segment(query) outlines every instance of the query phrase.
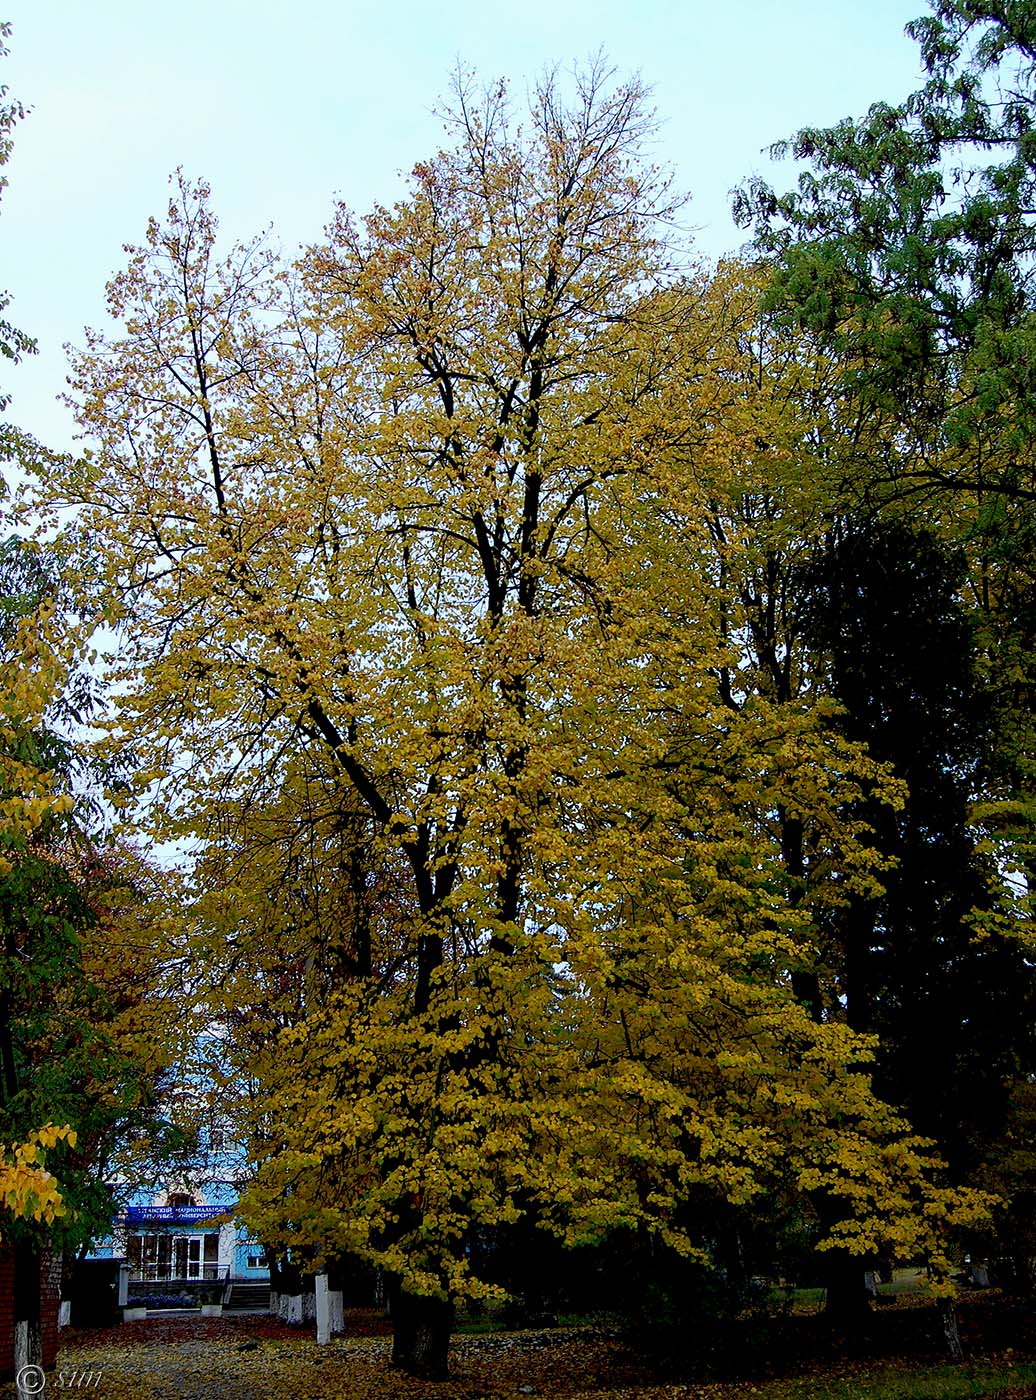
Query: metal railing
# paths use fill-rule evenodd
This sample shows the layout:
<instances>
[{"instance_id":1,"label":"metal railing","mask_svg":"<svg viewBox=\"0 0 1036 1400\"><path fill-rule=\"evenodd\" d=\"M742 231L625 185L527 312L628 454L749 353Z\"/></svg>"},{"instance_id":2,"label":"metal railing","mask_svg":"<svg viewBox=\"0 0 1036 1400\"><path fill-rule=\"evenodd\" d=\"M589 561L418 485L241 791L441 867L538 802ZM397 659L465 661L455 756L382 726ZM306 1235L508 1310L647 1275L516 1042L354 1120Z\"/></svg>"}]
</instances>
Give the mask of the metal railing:
<instances>
[{"instance_id":1,"label":"metal railing","mask_svg":"<svg viewBox=\"0 0 1036 1400\"><path fill-rule=\"evenodd\" d=\"M165 1282L182 1283L213 1281L226 1281L230 1275L230 1267L196 1262L187 1264L187 1274L178 1271L176 1260L157 1263L147 1263L135 1269L131 1267L129 1278L131 1283Z\"/></svg>"}]
</instances>

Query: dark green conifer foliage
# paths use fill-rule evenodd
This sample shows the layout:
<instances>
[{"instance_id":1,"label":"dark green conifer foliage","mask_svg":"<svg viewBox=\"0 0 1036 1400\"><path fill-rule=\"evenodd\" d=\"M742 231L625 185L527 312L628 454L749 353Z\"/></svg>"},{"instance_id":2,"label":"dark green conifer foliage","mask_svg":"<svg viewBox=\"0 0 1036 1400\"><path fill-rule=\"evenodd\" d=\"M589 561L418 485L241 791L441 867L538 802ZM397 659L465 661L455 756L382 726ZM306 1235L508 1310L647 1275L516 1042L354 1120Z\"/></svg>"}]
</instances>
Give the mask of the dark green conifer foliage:
<instances>
[{"instance_id":1,"label":"dark green conifer foliage","mask_svg":"<svg viewBox=\"0 0 1036 1400\"><path fill-rule=\"evenodd\" d=\"M842 956L842 990L850 1023L881 1037L876 1085L883 1096L905 1107L918 1129L935 1137L957 1173L967 1174L1002 1127L1009 1083L1022 1067L1035 1065L1033 1027L1035 1004L1033 970L1016 939L976 926L975 915L991 909L998 876L980 854L968 811L988 758L988 705L976 678L972 629L959 599L963 562L930 535L899 524L870 524L847 530L804 576L803 625L845 713L845 730L893 768L910 790L901 812L876 804L867 812L879 849L895 864L881 876L886 892L876 901L855 900L840 913L836 937Z\"/></svg>"},{"instance_id":2,"label":"dark green conifer foliage","mask_svg":"<svg viewBox=\"0 0 1036 1400\"><path fill-rule=\"evenodd\" d=\"M916 521L930 516L960 546L961 556L940 558L934 540L903 526L859 527L838 541L810 579L810 639L828 655L833 689L849 710L847 723L901 774L912 792L904 813L871 813L883 849L898 862L877 905L852 905L840 927L848 1015L884 1037L880 1070L886 1093L909 1106L916 1124L937 1136L960 1173L976 1160L1000 1121L1010 1073L1032 1069L1032 973L1019 943L975 932L970 912L990 907L989 876L965 818L971 800L999 807L999 832L1036 891L1036 514L1036 8L1027 0L931 0L929 13L906 27L918 48L924 80L899 103L875 103L861 119L803 130L774 150L807 163L794 190L780 194L758 180L739 191L735 212L774 271L768 302L776 323L807 329L840 367L837 391L847 420L874 410L888 426L881 459L855 466L830 514L842 519L864 501L877 520Z\"/></svg>"}]
</instances>

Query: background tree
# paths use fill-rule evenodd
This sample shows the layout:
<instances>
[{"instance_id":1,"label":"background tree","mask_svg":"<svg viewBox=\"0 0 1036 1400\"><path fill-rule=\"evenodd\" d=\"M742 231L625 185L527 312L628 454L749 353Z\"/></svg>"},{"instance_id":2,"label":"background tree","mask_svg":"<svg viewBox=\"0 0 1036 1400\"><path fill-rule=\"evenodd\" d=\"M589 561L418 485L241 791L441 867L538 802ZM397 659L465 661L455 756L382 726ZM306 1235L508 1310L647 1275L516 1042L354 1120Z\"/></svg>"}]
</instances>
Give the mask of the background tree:
<instances>
[{"instance_id":1,"label":"background tree","mask_svg":"<svg viewBox=\"0 0 1036 1400\"><path fill-rule=\"evenodd\" d=\"M20 1365L39 1359L40 1264L45 1251L73 1256L94 1238L108 1233L114 1212L110 1176L131 1141L154 1135L158 1087L171 1061L170 1027L176 1025L173 928L161 879L128 852L99 851L76 820L88 805L72 796L71 745L50 727L69 705L57 686L67 670L68 641L56 624L52 582L38 562L11 543L5 555L7 585L20 578L22 591L6 593L0 628L0 673L3 677L4 723L0 764L3 781L0 886L0 1141L17 1146L10 1161L11 1205L24 1207L3 1223L3 1239L14 1250L16 1334Z\"/></svg>"},{"instance_id":2,"label":"background tree","mask_svg":"<svg viewBox=\"0 0 1036 1400\"><path fill-rule=\"evenodd\" d=\"M961 1178L973 1171L1002 1122L1008 1085L1034 1057L1031 1041L1033 977L1017 939L981 925L996 900L1000 874L978 851L978 835L969 821L969 802L978 785L988 733L986 706L975 672L972 630L958 597L964 566L930 535L892 524L850 528L807 574L802 605L810 641L829 667L831 690L845 708L846 730L905 780L908 796L900 812L874 809L868 819L887 862L880 898L853 902L842 912L842 993L850 1025L879 1034L877 1082L883 1097L902 1106L920 1131L935 1138Z\"/></svg>"},{"instance_id":3,"label":"background tree","mask_svg":"<svg viewBox=\"0 0 1036 1400\"><path fill-rule=\"evenodd\" d=\"M13 146L13 129L26 113L20 102L9 100L7 85L0 85L0 193L7 187L7 176L2 172L10 157ZM9 322L3 314L11 301L8 293L0 293L0 355L15 363L24 355L35 351L35 341ZM5 461L20 452L24 455L28 442L27 437L5 421L0 426L0 453ZM0 58L5 57L9 51L5 42L10 37L11 29L10 23L0 23ZM0 392L0 413L5 413L10 401L10 394Z\"/></svg>"},{"instance_id":4,"label":"background tree","mask_svg":"<svg viewBox=\"0 0 1036 1400\"><path fill-rule=\"evenodd\" d=\"M989 687L998 737L987 778L992 794L1003 798L1016 860L1031 862L1033 794L1033 665L1032 390L1028 371L1033 304L1033 200L1034 32L1031 12L1023 3L976 4L939 0L929 15L909 25L929 78L923 87L895 107L879 102L862 121L846 120L827 130L808 128L775 149L810 163L795 191L779 196L759 181L740 191L735 210L744 224L755 222L758 246L772 262L774 279L768 301L779 319L809 330L841 365L838 395L862 412L881 412L894 424L880 453L843 482L852 503L924 512L967 549L970 565L965 594L978 616L979 667Z\"/></svg>"},{"instance_id":5,"label":"background tree","mask_svg":"<svg viewBox=\"0 0 1036 1400\"><path fill-rule=\"evenodd\" d=\"M858 990L857 1023L884 1024L883 1082L939 1139L960 1173L973 1168L983 1148L995 1158L1015 1077L1031 1073L1028 1001L1032 994L1033 709L1031 384L1033 38L1032 16L1023 4L968 4L942 0L907 30L919 43L928 81L900 105L876 104L861 121L807 129L778 149L809 162L794 192L779 196L758 181L740 193L737 209L774 271L767 302L777 336L809 336L828 358L843 419L886 422L882 445L870 454L841 451L829 509L834 544L813 567L812 640L835 666L827 675L848 708L850 729L895 764L912 792L901 816L874 814L879 845L899 861L883 878L887 894L869 908L858 904L844 949ZM926 988L932 1038L913 1045L920 989ZM921 512L932 535L918 534L914 523ZM930 1052L940 1039L946 1049L938 1066Z\"/></svg>"},{"instance_id":6,"label":"background tree","mask_svg":"<svg viewBox=\"0 0 1036 1400\"><path fill-rule=\"evenodd\" d=\"M110 1229L114 1200L107 1180L129 1143L154 1131L157 1089L169 1061L169 1000L175 993L172 927L161 879L127 848L101 851L86 833L97 811L93 793L99 777L73 739L89 716L92 684L81 633L61 591L52 556L12 534L0 544L0 1141L4 1143L0 1180L5 1210L0 1236L14 1254L15 1364L40 1363L40 1265L44 1251L72 1254ZM23 472L47 457L29 437L6 423L0 429L0 452ZM0 167L9 158L13 125L24 113L19 103L0 103ZM0 351L12 361L35 348L29 337L1 321Z\"/></svg>"}]
</instances>

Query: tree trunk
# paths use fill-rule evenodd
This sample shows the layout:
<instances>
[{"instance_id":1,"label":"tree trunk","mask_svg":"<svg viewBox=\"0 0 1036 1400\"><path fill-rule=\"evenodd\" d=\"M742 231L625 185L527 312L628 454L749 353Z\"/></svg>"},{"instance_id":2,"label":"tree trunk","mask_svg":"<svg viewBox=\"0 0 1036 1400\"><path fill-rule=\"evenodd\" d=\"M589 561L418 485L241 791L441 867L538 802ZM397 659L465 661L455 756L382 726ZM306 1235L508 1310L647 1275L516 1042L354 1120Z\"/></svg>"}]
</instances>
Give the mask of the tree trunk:
<instances>
[{"instance_id":1,"label":"tree trunk","mask_svg":"<svg viewBox=\"0 0 1036 1400\"><path fill-rule=\"evenodd\" d=\"M388 1290L393 1329L392 1366L424 1379L442 1379L448 1376L448 1350L454 1319L453 1304L442 1300L406 1293L397 1280L388 1280Z\"/></svg>"},{"instance_id":2,"label":"tree trunk","mask_svg":"<svg viewBox=\"0 0 1036 1400\"><path fill-rule=\"evenodd\" d=\"M16 1374L27 1367L43 1368L41 1308L41 1255L33 1242L21 1242L14 1246L14 1279L13 1298L14 1330L14 1358Z\"/></svg>"},{"instance_id":3,"label":"tree trunk","mask_svg":"<svg viewBox=\"0 0 1036 1400\"><path fill-rule=\"evenodd\" d=\"M964 1352L959 1330L956 1307L951 1300L943 1300L940 1306L940 1313L947 1350L951 1360L956 1363L961 1363L964 1359Z\"/></svg>"},{"instance_id":4,"label":"tree trunk","mask_svg":"<svg viewBox=\"0 0 1036 1400\"><path fill-rule=\"evenodd\" d=\"M871 1311L869 1297L865 1284L864 1262L859 1257L840 1250L827 1252L825 1274L826 1292L825 1315L832 1325L850 1335L858 1335L864 1328Z\"/></svg>"}]
</instances>

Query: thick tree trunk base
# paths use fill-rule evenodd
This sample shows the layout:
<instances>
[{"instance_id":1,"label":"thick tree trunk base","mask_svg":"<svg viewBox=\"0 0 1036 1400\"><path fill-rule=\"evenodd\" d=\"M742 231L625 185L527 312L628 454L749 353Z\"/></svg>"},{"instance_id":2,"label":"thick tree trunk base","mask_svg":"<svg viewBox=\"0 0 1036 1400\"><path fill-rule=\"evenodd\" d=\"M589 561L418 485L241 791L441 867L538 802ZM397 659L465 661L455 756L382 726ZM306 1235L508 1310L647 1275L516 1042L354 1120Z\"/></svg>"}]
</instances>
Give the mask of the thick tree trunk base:
<instances>
[{"instance_id":1,"label":"thick tree trunk base","mask_svg":"<svg viewBox=\"0 0 1036 1400\"><path fill-rule=\"evenodd\" d=\"M454 1318L453 1305L441 1300L408 1294L398 1287L391 1290L391 1312L393 1324L393 1366L411 1375L425 1379L445 1379L448 1375L448 1353Z\"/></svg>"},{"instance_id":2,"label":"thick tree trunk base","mask_svg":"<svg viewBox=\"0 0 1036 1400\"><path fill-rule=\"evenodd\" d=\"M832 1327L849 1339L862 1338L867 1331L871 1315L871 1301L866 1286L863 1260L851 1255L832 1252L828 1257L825 1280L826 1286L825 1318Z\"/></svg>"},{"instance_id":3,"label":"thick tree trunk base","mask_svg":"<svg viewBox=\"0 0 1036 1400\"><path fill-rule=\"evenodd\" d=\"M32 1243L21 1243L15 1246L14 1259L14 1361L16 1374L24 1373L26 1367L41 1370L43 1361L42 1326L40 1308L41 1278L41 1258L37 1248ZM34 1374L28 1384L18 1386L18 1397L40 1391Z\"/></svg>"}]
</instances>

